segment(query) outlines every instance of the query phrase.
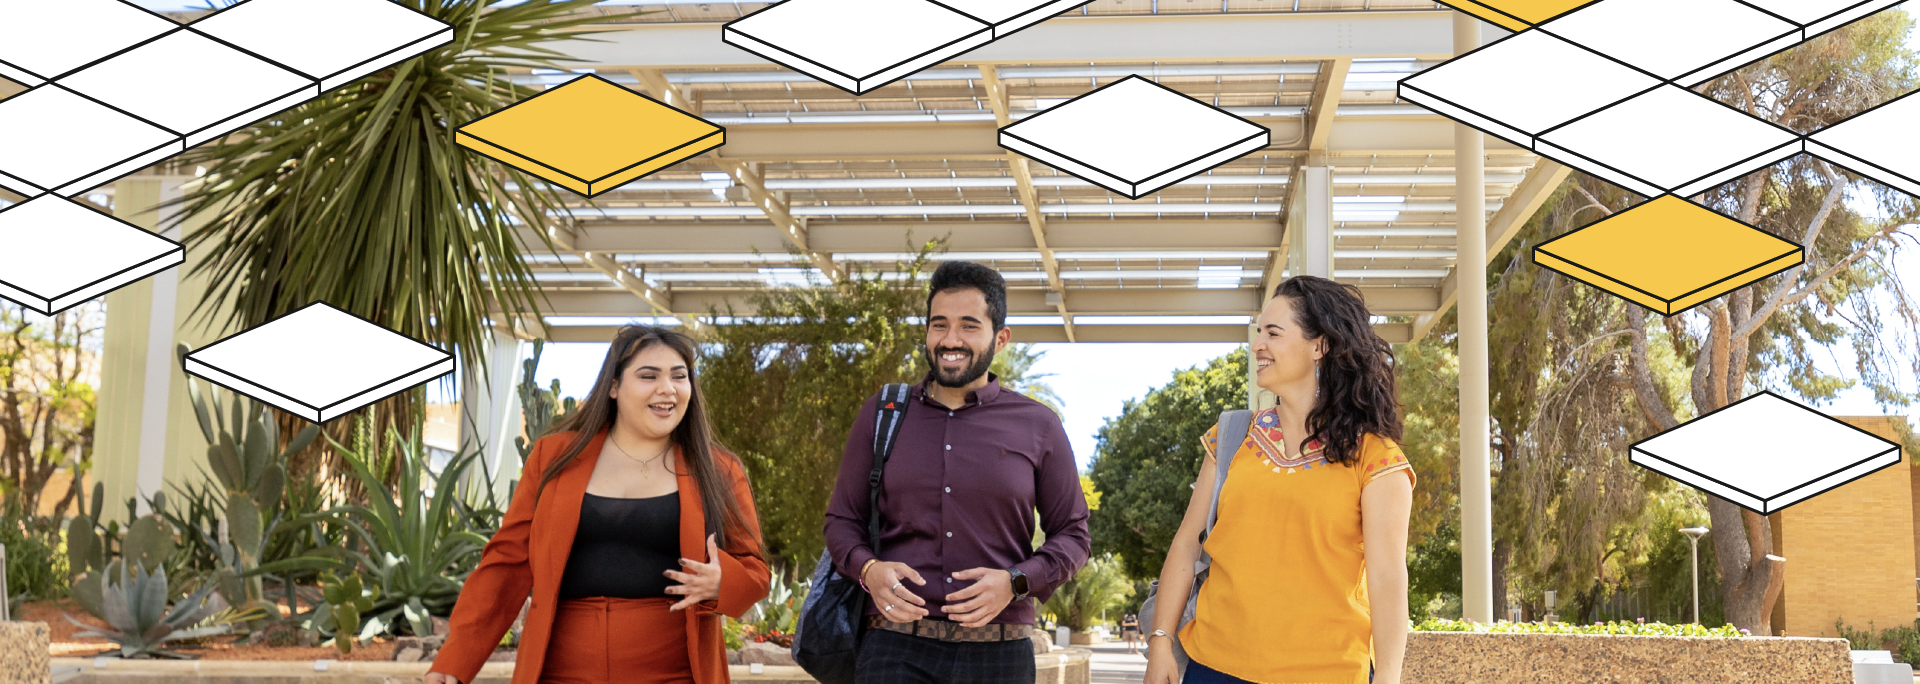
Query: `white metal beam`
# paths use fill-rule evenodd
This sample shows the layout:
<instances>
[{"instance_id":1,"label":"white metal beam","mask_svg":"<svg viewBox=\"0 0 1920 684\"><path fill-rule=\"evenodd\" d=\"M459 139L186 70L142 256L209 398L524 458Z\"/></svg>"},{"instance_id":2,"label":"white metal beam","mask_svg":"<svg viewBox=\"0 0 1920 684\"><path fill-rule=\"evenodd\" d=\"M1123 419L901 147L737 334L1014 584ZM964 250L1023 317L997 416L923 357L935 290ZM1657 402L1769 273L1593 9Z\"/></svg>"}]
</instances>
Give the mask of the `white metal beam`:
<instances>
[{"instance_id":1,"label":"white metal beam","mask_svg":"<svg viewBox=\"0 0 1920 684\"><path fill-rule=\"evenodd\" d=\"M787 200L783 193L768 190L765 186L761 166L756 163L741 163L736 162L726 166L728 172L748 193L751 200L773 224L780 234L784 243L802 252L812 264L830 278L837 279L843 274L840 267L832 261L831 256L818 250L811 242L807 227L790 212Z\"/></svg>"},{"instance_id":2,"label":"white metal beam","mask_svg":"<svg viewBox=\"0 0 1920 684\"><path fill-rule=\"evenodd\" d=\"M548 226L547 233L558 251L575 253L581 256L584 262L607 276L624 289L636 296L659 314L679 317L690 330L698 332L701 325L692 317L679 314L673 311L670 297L619 265L605 252L582 248L579 228L552 222ZM531 247L540 244L535 236L536 241L522 243Z\"/></svg>"},{"instance_id":3,"label":"white metal beam","mask_svg":"<svg viewBox=\"0 0 1920 684\"><path fill-rule=\"evenodd\" d=\"M1141 324L1137 325L1081 325L1077 333L1078 342L1246 342L1248 325L1242 324L1177 325L1173 324ZM612 338L619 328L611 326L555 326L550 342L604 342ZM1012 325L1013 339L1018 342L1068 342L1061 325ZM1390 343L1405 343L1410 332L1406 323L1374 324L1374 330Z\"/></svg>"},{"instance_id":4,"label":"white metal beam","mask_svg":"<svg viewBox=\"0 0 1920 684\"><path fill-rule=\"evenodd\" d=\"M1131 62L1166 63L1232 61L1312 60L1334 58L1412 57L1442 59L1452 56L1449 40L1450 11L1408 11L1247 13L1128 16L1069 16L1053 18L963 55L963 62L1044 63ZM609 70L632 67L687 68L773 66L766 59L718 41L719 24L700 22L663 22L613 25L587 39L541 45L587 61L581 67Z\"/></svg>"},{"instance_id":5,"label":"white metal beam","mask_svg":"<svg viewBox=\"0 0 1920 684\"><path fill-rule=\"evenodd\" d=\"M1111 220L1051 220L1047 225L1048 244L1053 250L1266 250L1281 241L1281 226L1268 219ZM807 228L808 245L823 252L899 252L930 239L946 237L951 251L1033 251L1031 228L1026 221L884 221L810 222ZM760 251L770 253L784 252L787 244L781 231L765 221L699 221L653 224L618 222L590 222L577 225L577 242L567 248L597 252L696 253ZM539 238L523 228L526 244L539 245Z\"/></svg>"},{"instance_id":6,"label":"white metal beam","mask_svg":"<svg viewBox=\"0 0 1920 684\"><path fill-rule=\"evenodd\" d=\"M1027 158L1008 150L1006 155L1036 248L1040 254L1043 267L1047 275L1049 290L1054 293L1065 293L1065 288L1061 281L1058 262L1047 240L1045 215L1041 212ZM998 127L1004 127L1011 123L1008 96L998 76L997 66L983 63L979 68ZM1056 310L1061 317L1064 334L1069 342L1074 341L1074 326L1072 314L1067 309L1064 296L1054 297Z\"/></svg>"}]
</instances>

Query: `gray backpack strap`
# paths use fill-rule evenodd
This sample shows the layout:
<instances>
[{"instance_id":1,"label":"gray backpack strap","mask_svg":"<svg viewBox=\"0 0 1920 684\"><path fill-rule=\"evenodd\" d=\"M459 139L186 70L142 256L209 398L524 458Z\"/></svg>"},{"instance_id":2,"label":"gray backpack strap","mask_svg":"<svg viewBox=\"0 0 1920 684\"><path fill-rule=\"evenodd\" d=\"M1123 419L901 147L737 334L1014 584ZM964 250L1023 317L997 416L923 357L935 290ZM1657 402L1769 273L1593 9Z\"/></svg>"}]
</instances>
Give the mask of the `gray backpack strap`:
<instances>
[{"instance_id":1,"label":"gray backpack strap","mask_svg":"<svg viewBox=\"0 0 1920 684\"><path fill-rule=\"evenodd\" d=\"M1213 490L1205 532L1210 533L1216 521L1220 498L1229 467L1236 451L1246 438L1250 429L1252 410L1234 410L1223 412L1220 416L1217 423L1215 456L1216 460L1215 486Z\"/></svg>"}]
</instances>

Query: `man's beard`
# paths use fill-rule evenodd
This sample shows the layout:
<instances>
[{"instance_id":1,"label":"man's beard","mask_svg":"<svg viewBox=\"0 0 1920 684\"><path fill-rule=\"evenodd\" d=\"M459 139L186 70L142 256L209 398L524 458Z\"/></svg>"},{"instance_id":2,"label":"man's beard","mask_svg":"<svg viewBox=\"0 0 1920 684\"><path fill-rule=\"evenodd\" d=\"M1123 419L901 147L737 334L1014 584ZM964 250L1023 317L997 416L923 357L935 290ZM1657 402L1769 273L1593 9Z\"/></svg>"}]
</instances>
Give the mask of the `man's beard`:
<instances>
[{"instance_id":1,"label":"man's beard","mask_svg":"<svg viewBox=\"0 0 1920 684\"><path fill-rule=\"evenodd\" d=\"M934 352L923 346L923 350L933 371L934 381L943 387L954 388L964 387L988 373L992 360L992 354L981 354L978 350L959 348L949 348L944 351L960 351L968 354L972 362L957 372L947 372L939 362L939 354L944 352Z\"/></svg>"}]
</instances>

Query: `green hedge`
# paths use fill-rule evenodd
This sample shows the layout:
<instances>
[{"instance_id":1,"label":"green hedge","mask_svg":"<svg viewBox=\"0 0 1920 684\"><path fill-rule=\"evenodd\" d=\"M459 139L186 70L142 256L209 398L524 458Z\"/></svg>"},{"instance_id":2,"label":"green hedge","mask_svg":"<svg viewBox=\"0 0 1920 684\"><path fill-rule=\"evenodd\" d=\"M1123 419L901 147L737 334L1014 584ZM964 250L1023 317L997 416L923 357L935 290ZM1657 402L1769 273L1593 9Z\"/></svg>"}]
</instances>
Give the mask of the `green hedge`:
<instances>
[{"instance_id":1,"label":"green hedge","mask_svg":"<svg viewBox=\"0 0 1920 684\"><path fill-rule=\"evenodd\" d=\"M1412 631L1442 632L1515 633L1636 635L1657 636L1739 637L1748 635L1745 631L1731 626L1710 628L1695 624L1672 625L1652 622L1632 622L1620 621L1578 625L1560 622L1546 623L1523 622L1519 623L1503 621L1489 624L1466 620L1459 621L1441 618L1432 618L1412 625Z\"/></svg>"}]
</instances>

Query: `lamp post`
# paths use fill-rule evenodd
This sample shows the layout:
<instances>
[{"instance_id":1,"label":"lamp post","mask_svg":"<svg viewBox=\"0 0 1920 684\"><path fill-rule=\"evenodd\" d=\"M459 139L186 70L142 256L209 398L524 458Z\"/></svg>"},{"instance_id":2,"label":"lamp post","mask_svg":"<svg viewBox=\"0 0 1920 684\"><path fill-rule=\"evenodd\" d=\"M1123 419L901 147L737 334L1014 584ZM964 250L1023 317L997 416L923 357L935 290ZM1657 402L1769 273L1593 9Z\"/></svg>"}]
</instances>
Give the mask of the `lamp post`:
<instances>
[{"instance_id":1,"label":"lamp post","mask_svg":"<svg viewBox=\"0 0 1920 684\"><path fill-rule=\"evenodd\" d=\"M1707 527L1680 528L1679 532L1688 536L1691 542L1693 613L1693 623L1700 624L1698 585L1698 540L1710 531Z\"/></svg>"}]
</instances>

